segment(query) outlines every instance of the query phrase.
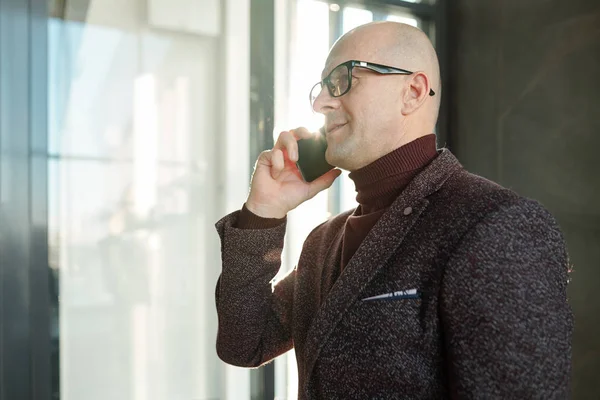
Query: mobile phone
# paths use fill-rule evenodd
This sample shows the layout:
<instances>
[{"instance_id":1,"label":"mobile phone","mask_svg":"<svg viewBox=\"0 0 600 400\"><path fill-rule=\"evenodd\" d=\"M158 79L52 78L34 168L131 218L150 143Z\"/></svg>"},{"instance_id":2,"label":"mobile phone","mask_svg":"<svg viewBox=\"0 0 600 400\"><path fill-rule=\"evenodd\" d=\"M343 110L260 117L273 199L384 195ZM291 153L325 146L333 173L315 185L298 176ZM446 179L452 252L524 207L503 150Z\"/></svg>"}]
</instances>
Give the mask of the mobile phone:
<instances>
[{"instance_id":1,"label":"mobile phone","mask_svg":"<svg viewBox=\"0 0 600 400\"><path fill-rule=\"evenodd\" d=\"M327 142L324 133L323 128L321 128L319 134L314 136L313 138L302 139L297 142L298 146L298 160L296 164L303 178L306 182L311 182L335 167L326 162L325 154L327 147Z\"/></svg>"}]
</instances>

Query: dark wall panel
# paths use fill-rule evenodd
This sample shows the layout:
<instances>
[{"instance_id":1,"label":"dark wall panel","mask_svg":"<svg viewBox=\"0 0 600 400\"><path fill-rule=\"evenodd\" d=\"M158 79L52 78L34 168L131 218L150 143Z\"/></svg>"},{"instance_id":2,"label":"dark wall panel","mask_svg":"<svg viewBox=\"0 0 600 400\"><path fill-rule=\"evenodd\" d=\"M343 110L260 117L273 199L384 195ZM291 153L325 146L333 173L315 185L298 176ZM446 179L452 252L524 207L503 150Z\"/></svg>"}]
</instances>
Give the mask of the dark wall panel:
<instances>
[{"instance_id":1,"label":"dark wall panel","mask_svg":"<svg viewBox=\"0 0 600 400\"><path fill-rule=\"evenodd\" d=\"M539 200L556 216L565 234L574 271L569 293L576 320L574 343L573 394L575 399L600 398L600 386L597 373L600 369L600 300L597 295L600 279L600 100L600 2L596 0L507 0L501 1L455 0L452 8L450 25L453 33L452 66L453 75L451 148L467 168L513 189L523 195Z\"/></svg>"}]
</instances>

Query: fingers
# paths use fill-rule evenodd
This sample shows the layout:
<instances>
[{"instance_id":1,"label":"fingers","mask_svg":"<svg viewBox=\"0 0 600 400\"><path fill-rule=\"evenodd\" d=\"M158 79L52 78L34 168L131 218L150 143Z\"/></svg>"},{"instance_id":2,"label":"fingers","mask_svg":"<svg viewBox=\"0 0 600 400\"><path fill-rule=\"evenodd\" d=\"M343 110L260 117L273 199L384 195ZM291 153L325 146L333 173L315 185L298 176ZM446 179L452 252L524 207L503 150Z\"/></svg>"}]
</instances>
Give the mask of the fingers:
<instances>
[{"instance_id":1,"label":"fingers","mask_svg":"<svg viewBox=\"0 0 600 400\"><path fill-rule=\"evenodd\" d=\"M295 162L298 160L298 152L297 139L292 133L288 131L283 131L279 136L275 144L274 149L284 150L285 149L289 158Z\"/></svg>"},{"instance_id":2,"label":"fingers","mask_svg":"<svg viewBox=\"0 0 600 400\"><path fill-rule=\"evenodd\" d=\"M304 139L313 138L315 134L309 131L306 127L300 127L289 131L296 137L297 140Z\"/></svg>"},{"instance_id":3,"label":"fingers","mask_svg":"<svg viewBox=\"0 0 600 400\"><path fill-rule=\"evenodd\" d=\"M257 164L269 168L270 174L273 179L277 179L285 167L285 163L284 156L282 150L278 149L271 150L267 150L262 152L258 159Z\"/></svg>"},{"instance_id":4,"label":"fingers","mask_svg":"<svg viewBox=\"0 0 600 400\"><path fill-rule=\"evenodd\" d=\"M329 171L320 177L316 179L309 184L309 199L315 196L320 192L330 187L336 179L340 176L342 171L338 169L334 169Z\"/></svg>"},{"instance_id":5,"label":"fingers","mask_svg":"<svg viewBox=\"0 0 600 400\"><path fill-rule=\"evenodd\" d=\"M314 133L312 133L307 129L303 127L300 127L289 131L285 131L280 134L274 147L274 148L283 150L285 149L289 158L294 162L298 161L298 150L297 141L303 139L311 138L314 137Z\"/></svg>"},{"instance_id":6,"label":"fingers","mask_svg":"<svg viewBox=\"0 0 600 400\"><path fill-rule=\"evenodd\" d=\"M280 175L283 170L284 170L285 166L284 156L282 151L278 149L274 149L271 153L271 161L272 165L271 170L271 175L273 179L277 179Z\"/></svg>"}]
</instances>

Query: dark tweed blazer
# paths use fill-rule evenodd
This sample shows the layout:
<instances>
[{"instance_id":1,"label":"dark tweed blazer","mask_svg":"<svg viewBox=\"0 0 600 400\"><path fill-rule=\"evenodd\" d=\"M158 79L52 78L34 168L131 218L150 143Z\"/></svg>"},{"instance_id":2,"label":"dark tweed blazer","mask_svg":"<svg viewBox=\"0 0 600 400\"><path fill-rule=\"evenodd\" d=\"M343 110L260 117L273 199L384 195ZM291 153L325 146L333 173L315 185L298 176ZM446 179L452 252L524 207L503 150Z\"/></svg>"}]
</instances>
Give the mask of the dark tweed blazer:
<instances>
[{"instance_id":1,"label":"dark tweed blazer","mask_svg":"<svg viewBox=\"0 0 600 400\"><path fill-rule=\"evenodd\" d=\"M297 268L271 288L271 281L280 268L280 257L284 241L285 224L268 230L236 230L237 211L216 224L221 239L223 269L215 290L218 321L217 353L223 361L237 366L258 367L294 347L299 365L299 399L435 399L446 398L567 399L569 390L573 317L566 297L568 261L564 240L554 219L541 205L481 177L466 172L449 150L442 149L439 156L410 184L375 225L337 280L340 259L339 246L348 211L317 227L306 240Z\"/></svg>"}]
</instances>

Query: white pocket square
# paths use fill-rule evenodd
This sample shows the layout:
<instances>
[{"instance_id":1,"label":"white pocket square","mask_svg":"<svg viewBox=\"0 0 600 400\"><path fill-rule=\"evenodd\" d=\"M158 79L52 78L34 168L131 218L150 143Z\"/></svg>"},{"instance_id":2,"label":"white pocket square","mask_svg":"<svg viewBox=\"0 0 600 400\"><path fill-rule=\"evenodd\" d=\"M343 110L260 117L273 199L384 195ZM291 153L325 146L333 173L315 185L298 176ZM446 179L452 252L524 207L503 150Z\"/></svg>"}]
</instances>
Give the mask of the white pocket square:
<instances>
[{"instance_id":1,"label":"white pocket square","mask_svg":"<svg viewBox=\"0 0 600 400\"><path fill-rule=\"evenodd\" d=\"M362 299L362 301L375 301L386 300L409 299L415 299L420 298L420 292L416 289L410 289L388 293L383 294L365 298Z\"/></svg>"}]
</instances>

